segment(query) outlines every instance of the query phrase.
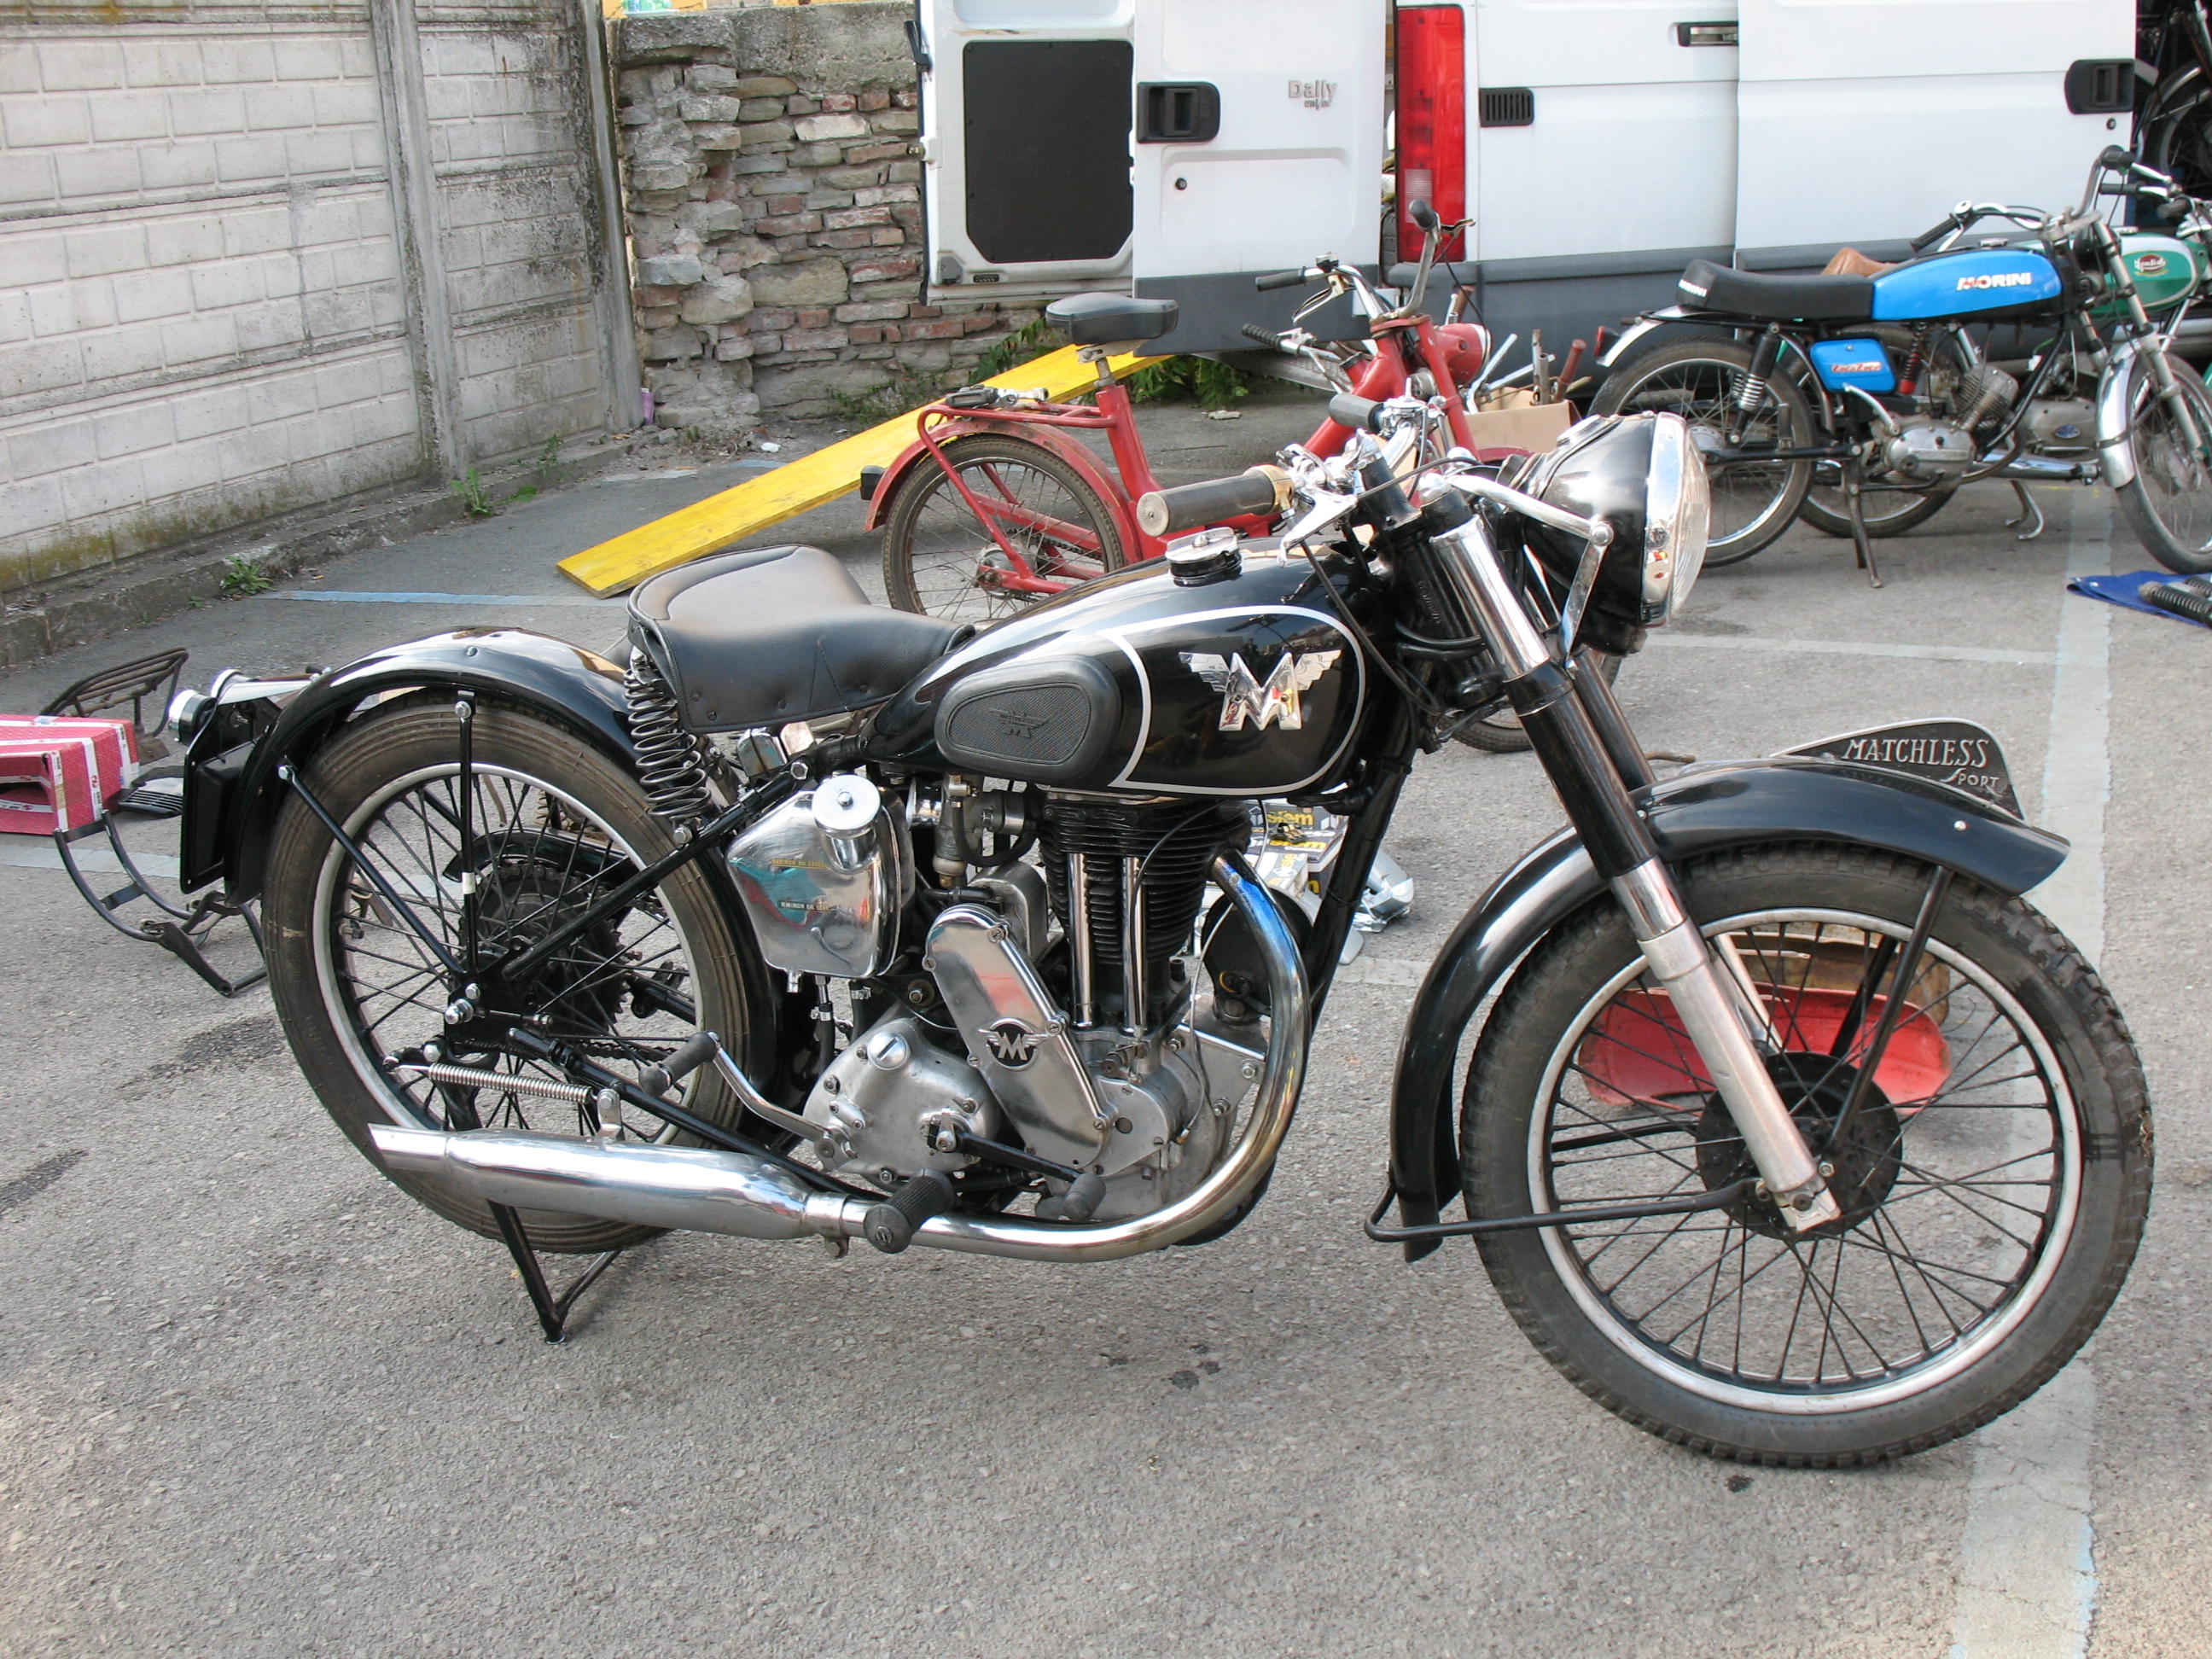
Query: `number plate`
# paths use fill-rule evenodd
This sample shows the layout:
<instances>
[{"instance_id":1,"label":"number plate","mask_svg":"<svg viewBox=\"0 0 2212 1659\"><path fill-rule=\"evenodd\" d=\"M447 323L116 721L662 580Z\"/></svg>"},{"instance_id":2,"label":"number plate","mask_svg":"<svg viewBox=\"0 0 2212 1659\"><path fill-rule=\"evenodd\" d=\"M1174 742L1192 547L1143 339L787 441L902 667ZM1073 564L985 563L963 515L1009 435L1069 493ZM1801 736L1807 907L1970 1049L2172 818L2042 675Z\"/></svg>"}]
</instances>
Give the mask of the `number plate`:
<instances>
[{"instance_id":1,"label":"number plate","mask_svg":"<svg viewBox=\"0 0 2212 1659\"><path fill-rule=\"evenodd\" d=\"M1890 770L1954 787L2016 818L2023 818L2002 749L1996 737L1978 723L1958 719L1936 719L1901 723L1840 734L1781 751L1784 755L1830 759Z\"/></svg>"}]
</instances>

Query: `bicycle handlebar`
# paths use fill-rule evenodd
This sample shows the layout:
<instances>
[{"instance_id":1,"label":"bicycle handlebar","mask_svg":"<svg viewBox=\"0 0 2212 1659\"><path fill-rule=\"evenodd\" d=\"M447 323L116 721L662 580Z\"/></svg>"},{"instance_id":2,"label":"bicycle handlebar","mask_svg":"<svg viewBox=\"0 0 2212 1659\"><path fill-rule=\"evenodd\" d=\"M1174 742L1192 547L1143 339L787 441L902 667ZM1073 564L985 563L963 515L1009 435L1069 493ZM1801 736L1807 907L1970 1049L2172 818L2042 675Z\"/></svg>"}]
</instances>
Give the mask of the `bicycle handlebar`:
<instances>
[{"instance_id":1,"label":"bicycle handlebar","mask_svg":"<svg viewBox=\"0 0 2212 1659\"><path fill-rule=\"evenodd\" d=\"M1306 271L1300 270L1258 276L1254 278L1254 285L1256 290L1266 291L1299 285L1310 280Z\"/></svg>"}]
</instances>

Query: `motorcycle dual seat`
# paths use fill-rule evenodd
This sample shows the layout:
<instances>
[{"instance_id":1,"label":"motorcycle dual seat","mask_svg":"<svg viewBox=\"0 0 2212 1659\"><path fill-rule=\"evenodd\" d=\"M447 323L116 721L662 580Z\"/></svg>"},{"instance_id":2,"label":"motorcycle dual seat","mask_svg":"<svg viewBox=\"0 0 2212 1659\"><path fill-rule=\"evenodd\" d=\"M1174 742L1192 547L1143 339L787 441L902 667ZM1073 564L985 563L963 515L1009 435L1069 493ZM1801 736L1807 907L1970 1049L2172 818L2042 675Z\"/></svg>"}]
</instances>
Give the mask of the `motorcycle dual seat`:
<instances>
[{"instance_id":1,"label":"motorcycle dual seat","mask_svg":"<svg viewBox=\"0 0 2212 1659\"><path fill-rule=\"evenodd\" d=\"M1872 318L1874 290L1871 280L1859 276L1775 275L1748 272L1698 259L1692 261L1677 283L1681 302L1687 308L1771 321L1860 321Z\"/></svg>"},{"instance_id":2,"label":"motorcycle dual seat","mask_svg":"<svg viewBox=\"0 0 2212 1659\"><path fill-rule=\"evenodd\" d=\"M704 732L769 727L853 709L885 700L902 689L963 632L963 625L874 605L836 557L816 548L794 545L741 550L709 556L656 576L635 589L629 607L632 646L647 652L671 685L687 728Z\"/></svg>"},{"instance_id":3,"label":"motorcycle dual seat","mask_svg":"<svg viewBox=\"0 0 2212 1659\"><path fill-rule=\"evenodd\" d=\"M1078 345L1098 345L1156 339L1175 330L1180 307L1174 300L1141 298L1103 293L1085 293L1059 299L1046 307L1045 318Z\"/></svg>"}]
</instances>

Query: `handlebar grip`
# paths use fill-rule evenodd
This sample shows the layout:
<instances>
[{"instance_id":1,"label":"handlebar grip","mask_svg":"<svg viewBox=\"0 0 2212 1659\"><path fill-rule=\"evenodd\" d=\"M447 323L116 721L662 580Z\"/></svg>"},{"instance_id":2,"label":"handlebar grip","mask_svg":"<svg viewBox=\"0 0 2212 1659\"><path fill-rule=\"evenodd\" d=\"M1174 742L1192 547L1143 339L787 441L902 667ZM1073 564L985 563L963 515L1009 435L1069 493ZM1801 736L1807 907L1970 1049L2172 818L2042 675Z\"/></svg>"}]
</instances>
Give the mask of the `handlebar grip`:
<instances>
[{"instance_id":1,"label":"handlebar grip","mask_svg":"<svg viewBox=\"0 0 2212 1659\"><path fill-rule=\"evenodd\" d=\"M1304 270L1300 270L1257 276L1253 283L1256 290L1264 291L1300 285L1308 280Z\"/></svg>"},{"instance_id":2,"label":"handlebar grip","mask_svg":"<svg viewBox=\"0 0 2212 1659\"><path fill-rule=\"evenodd\" d=\"M1941 223L1911 241L1909 246L1915 253L1923 251L1960 227L1958 215L1948 216Z\"/></svg>"},{"instance_id":3,"label":"handlebar grip","mask_svg":"<svg viewBox=\"0 0 2212 1659\"><path fill-rule=\"evenodd\" d=\"M1333 396L1328 406L1328 418L1338 424L1358 430L1374 432L1376 418L1382 406L1381 402L1344 392Z\"/></svg>"},{"instance_id":4,"label":"handlebar grip","mask_svg":"<svg viewBox=\"0 0 2212 1659\"><path fill-rule=\"evenodd\" d=\"M1242 474L1146 494L1135 503L1138 526L1147 536L1161 537L1250 514L1272 514L1280 507L1285 476L1273 469L1255 467Z\"/></svg>"},{"instance_id":5,"label":"handlebar grip","mask_svg":"<svg viewBox=\"0 0 2212 1659\"><path fill-rule=\"evenodd\" d=\"M1241 326L1241 332L1245 337L1271 348L1281 349L1282 342L1277 334L1255 325L1248 323Z\"/></svg>"},{"instance_id":6,"label":"handlebar grip","mask_svg":"<svg viewBox=\"0 0 2212 1659\"><path fill-rule=\"evenodd\" d=\"M1435 230L1441 222L1431 202L1417 198L1408 204L1407 216L1415 226L1425 233Z\"/></svg>"},{"instance_id":7,"label":"handlebar grip","mask_svg":"<svg viewBox=\"0 0 2212 1659\"><path fill-rule=\"evenodd\" d=\"M2099 157L2099 166L2106 168L2120 168L2132 166L2138 159L2133 152L2121 146L2113 145L2106 147Z\"/></svg>"}]
</instances>

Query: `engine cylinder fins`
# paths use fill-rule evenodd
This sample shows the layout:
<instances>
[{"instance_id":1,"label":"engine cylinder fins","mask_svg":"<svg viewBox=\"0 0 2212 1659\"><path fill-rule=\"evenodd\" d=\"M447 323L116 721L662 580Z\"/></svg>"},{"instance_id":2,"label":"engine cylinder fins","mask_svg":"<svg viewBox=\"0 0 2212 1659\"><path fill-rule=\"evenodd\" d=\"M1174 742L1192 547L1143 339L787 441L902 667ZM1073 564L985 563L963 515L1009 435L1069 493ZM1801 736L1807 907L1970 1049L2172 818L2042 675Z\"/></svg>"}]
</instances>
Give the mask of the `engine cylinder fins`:
<instances>
[{"instance_id":1,"label":"engine cylinder fins","mask_svg":"<svg viewBox=\"0 0 2212 1659\"><path fill-rule=\"evenodd\" d=\"M1123 988L1125 893L1131 860L1136 862L1143 901L1142 978L1148 1004L1141 1024L1154 1024L1178 994L1169 965L1189 939L1213 857L1249 834L1249 821L1241 804L1167 799L1122 801L1048 793L1043 802L1040 841L1053 910L1073 939L1078 933L1071 916L1071 858L1080 854L1086 868L1085 921L1102 1021L1106 1005L1118 1005Z\"/></svg>"},{"instance_id":2,"label":"engine cylinder fins","mask_svg":"<svg viewBox=\"0 0 2212 1659\"><path fill-rule=\"evenodd\" d=\"M676 824L707 817L710 809L702 739L684 728L676 698L647 652L634 649L624 679L628 721L637 751L640 778L654 815Z\"/></svg>"}]
</instances>

